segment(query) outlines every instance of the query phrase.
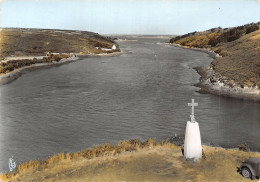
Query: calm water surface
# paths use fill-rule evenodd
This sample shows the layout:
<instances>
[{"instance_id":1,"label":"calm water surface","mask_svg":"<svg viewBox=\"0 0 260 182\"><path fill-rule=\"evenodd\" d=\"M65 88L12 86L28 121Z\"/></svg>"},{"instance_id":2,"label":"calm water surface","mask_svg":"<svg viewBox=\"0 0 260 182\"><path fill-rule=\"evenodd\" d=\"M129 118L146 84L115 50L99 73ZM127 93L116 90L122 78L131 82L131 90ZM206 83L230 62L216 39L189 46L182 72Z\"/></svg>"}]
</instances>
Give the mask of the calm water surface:
<instances>
[{"instance_id":1,"label":"calm water surface","mask_svg":"<svg viewBox=\"0 0 260 182\"><path fill-rule=\"evenodd\" d=\"M158 44L158 42L164 42L169 39L153 38L125 37L136 41L119 41L120 48L131 53L120 55L122 56L85 58L76 62L56 67L29 72L10 84L0 86L0 171L8 171L8 158L13 156L16 163L39 158L44 159L50 155L62 152L72 152L103 143L116 143L121 140L137 138L144 140L151 137L157 139L169 138L175 134L184 135L186 123L189 119L190 109L187 105L192 97L200 104L195 109L195 116L200 125L203 143L212 143L227 147L235 146L243 142L247 142L253 150L260 150L260 103L256 102L198 93L199 88L192 86L199 81L199 75L191 68L208 64L213 60L207 54L166 45Z\"/></svg>"}]
</instances>

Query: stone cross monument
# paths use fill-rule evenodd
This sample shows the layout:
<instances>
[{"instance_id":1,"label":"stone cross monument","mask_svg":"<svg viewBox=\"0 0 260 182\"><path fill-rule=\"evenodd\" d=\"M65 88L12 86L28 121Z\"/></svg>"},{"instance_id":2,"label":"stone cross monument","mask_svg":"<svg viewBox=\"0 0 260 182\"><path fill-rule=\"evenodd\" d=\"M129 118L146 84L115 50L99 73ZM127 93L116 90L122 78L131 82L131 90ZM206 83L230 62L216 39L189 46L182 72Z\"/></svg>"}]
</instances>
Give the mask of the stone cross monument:
<instances>
[{"instance_id":1,"label":"stone cross monument","mask_svg":"<svg viewBox=\"0 0 260 182\"><path fill-rule=\"evenodd\" d=\"M191 116L190 114L191 120L192 123L197 122L195 120L194 111L194 107L199 105L197 104L199 103L195 103L194 100L195 99L192 99L192 103L187 103L189 104L187 105L192 107Z\"/></svg>"},{"instance_id":2,"label":"stone cross monument","mask_svg":"<svg viewBox=\"0 0 260 182\"><path fill-rule=\"evenodd\" d=\"M187 105L192 107L191 116L190 114L191 120L192 121L188 121L186 127L185 139L184 148L184 156L186 159L190 159L195 158L201 159L202 155L201 137L200 134L199 124L196 122L194 114L194 107L199 105L197 104L199 103L195 103L194 100L193 98L191 103L187 103L189 104Z\"/></svg>"}]
</instances>

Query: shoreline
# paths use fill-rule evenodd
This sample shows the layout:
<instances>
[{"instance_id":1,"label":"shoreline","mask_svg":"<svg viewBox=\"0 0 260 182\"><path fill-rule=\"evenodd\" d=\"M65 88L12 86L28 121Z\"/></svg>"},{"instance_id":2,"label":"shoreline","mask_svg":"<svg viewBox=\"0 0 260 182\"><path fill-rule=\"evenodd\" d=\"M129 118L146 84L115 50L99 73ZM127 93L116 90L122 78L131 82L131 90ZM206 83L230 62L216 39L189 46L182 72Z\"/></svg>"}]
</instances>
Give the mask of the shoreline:
<instances>
[{"instance_id":1,"label":"shoreline","mask_svg":"<svg viewBox=\"0 0 260 182\"><path fill-rule=\"evenodd\" d=\"M214 71L208 66L204 66L206 67L198 67L194 68L201 77L198 84L197 82L194 86L201 88L202 89L198 92L203 94L207 93L229 97L241 99L245 99L249 100L260 101L260 90L255 88L243 88L235 87L237 88L232 88L219 82L213 83L210 80L210 76L215 73L213 73Z\"/></svg>"},{"instance_id":2,"label":"shoreline","mask_svg":"<svg viewBox=\"0 0 260 182\"><path fill-rule=\"evenodd\" d=\"M178 44L173 43L169 43L169 45L173 45L173 46L185 49L188 49L201 52L207 53L211 58L215 59L219 57L219 54L218 54L213 51L209 49L203 48L189 47L182 46Z\"/></svg>"},{"instance_id":3,"label":"shoreline","mask_svg":"<svg viewBox=\"0 0 260 182\"><path fill-rule=\"evenodd\" d=\"M72 55L71 57L62 59L58 62L44 63L37 63L27 66L22 67L14 70L8 73L0 75L0 85L4 85L10 83L15 80L22 76L22 75L28 71L33 71L39 69L47 68L55 66L58 66L67 63L73 62L79 59L79 57L77 56L73 57Z\"/></svg>"},{"instance_id":4,"label":"shoreline","mask_svg":"<svg viewBox=\"0 0 260 182\"><path fill-rule=\"evenodd\" d=\"M241 88L237 87L233 88L227 85L222 82L216 82L214 83L210 81L210 77L214 77L215 73L213 69L208 65L209 66L197 67L192 68L201 76L198 83L194 84L194 86L198 87L202 90L198 91L198 92L202 94L208 94L208 93L216 95L240 99L245 99L249 100L260 101L260 89L254 88ZM191 48L182 46L178 44L171 44L174 46L186 49L189 49L206 53L211 57L215 59L219 57L219 55L213 51L209 49L203 48Z\"/></svg>"},{"instance_id":5,"label":"shoreline","mask_svg":"<svg viewBox=\"0 0 260 182\"><path fill-rule=\"evenodd\" d=\"M40 69L50 68L51 67L58 66L69 63L74 62L81 59L89 57L108 56L115 56L123 54L122 52L114 52L110 53L92 54L74 54L70 57L68 58L64 58L57 62L43 63L37 63L27 66L22 67L14 70L8 73L4 74L0 74L0 86L3 85L8 84L17 79L27 72L30 71L34 71ZM33 57L32 55L31 57Z\"/></svg>"}]
</instances>

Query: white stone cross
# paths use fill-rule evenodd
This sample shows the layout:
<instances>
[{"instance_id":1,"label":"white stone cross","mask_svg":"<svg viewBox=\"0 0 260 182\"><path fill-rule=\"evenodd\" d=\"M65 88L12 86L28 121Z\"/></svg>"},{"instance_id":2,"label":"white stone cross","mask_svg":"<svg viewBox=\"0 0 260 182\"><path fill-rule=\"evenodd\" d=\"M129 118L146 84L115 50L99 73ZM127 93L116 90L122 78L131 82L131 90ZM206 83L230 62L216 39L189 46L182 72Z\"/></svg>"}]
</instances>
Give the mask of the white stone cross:
<instances>
[{"instance_id":1,"label":"white stone cross","mask_svg":"<svg viewBox=\"0 0 260 182\"><path fill-rule=\"evenodd\" d=\"M191 122L195 122L194 109L195 106L198 106L198 103L196 103L195 104L194 99L192 99L192 103L187 103L189 104L187 105L192 107L191 116L190 114L191 120Z\"/></svg>"}]
</instances>

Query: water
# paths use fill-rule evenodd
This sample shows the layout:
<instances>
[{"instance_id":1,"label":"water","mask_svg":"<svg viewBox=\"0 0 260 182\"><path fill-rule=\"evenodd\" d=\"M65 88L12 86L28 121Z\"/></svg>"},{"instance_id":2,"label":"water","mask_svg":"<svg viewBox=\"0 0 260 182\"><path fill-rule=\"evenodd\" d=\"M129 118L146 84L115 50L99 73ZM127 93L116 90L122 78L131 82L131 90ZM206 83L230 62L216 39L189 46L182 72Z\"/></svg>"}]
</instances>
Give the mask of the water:
<instances>
[{"instance_id":1,"label":"water","mask_svg":"<svg viewBox=\"0 0 260 182\"><path fill-rule=\"evenodd\" d=\"M205 53L159 44L157 42L164 42L169 39L159 38L149 38L127 37L138 41L126 41L118 42L122 49L131 53L113 57L100 57L86 58L76 62L56 67L29 72L10 84L0 86L0 171L8 171L8 159L14 156L14 161L18 162L36 159L44 159L49 156L61 152L74 152L102 143L116 143L121 140L137 138L144 140L151 137L157 139L168 138L176 134L183 135L185 131L186 121L188 122L191 108L186 105L193 98L200 104L195 109L195 116L200 125L203 143L212 143L227 147L235 146L243 142L247 142L253 150L260 150L260 118L259 114L260 108L259 102L236 99L198 93L199 88L192 86L199 81L199 75L191 68L208 64L213 60Z\"/></svg>"}]
</instances>

